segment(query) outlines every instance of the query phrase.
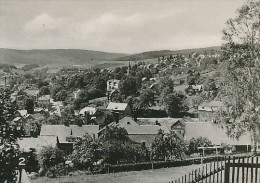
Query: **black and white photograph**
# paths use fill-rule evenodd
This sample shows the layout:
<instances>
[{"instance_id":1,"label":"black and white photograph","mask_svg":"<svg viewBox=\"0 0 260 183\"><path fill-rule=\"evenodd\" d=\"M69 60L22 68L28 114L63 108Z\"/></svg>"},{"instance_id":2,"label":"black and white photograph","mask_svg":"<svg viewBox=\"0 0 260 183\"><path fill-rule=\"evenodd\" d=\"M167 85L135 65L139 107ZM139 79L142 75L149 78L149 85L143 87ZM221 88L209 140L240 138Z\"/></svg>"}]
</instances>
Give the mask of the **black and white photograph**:
<instances>
[{"instance_id":1,"label":"black and white photograph","mask_svg":"<svg viewBox=\"0 0 260 183\"><path fill-rule=\"evenodd\" d=\"M260 177L260 0L0 0L0 183L233 183L260 183Z\"/></svg>"}]
</instances>

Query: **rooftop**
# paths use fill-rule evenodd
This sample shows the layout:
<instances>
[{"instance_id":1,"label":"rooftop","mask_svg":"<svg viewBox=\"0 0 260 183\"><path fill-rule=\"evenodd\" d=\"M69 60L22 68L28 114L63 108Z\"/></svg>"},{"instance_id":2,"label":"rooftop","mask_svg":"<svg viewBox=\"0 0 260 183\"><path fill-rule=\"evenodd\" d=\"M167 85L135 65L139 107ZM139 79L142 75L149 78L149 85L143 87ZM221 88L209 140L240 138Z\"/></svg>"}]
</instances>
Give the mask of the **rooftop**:
<instances>
[{"instance_id":1,"label":"rooftop","mask_svg":"<svg viewBox=\"0 0 260 183\"><path fill-rule=\"evenodd\" d=\"M128 105L127 103L118 103L110 102L107 107L108 110L111 110L124 111Z\"/></svg>"},{"instance_id":2,"label":"rooftop","mask_svg":"<svg viewBox=\"0 0 260 183\"><path fill-rule=\"evenodd\" d=\"M62 125L42 125L40 135L51 135L58 136L59 142L66 142L66 138L70 136L81 137L82 137L87 133L90 135L97 134L99 130L99 125L82 125L82 127L75 125L66 126Z\"/></svg>"},{"instance_id":3,"label":"rooftop","mask_svg":"<svg viewBox=\"0 0 260 183\"><path fill-rule=\"evenodd\" d=\"M55 136L39 136L36 138L28 138L18 139L17 142L19 144L20 148L20 150L28 152L29 150L30 152L30 148L35 148L37 152L41 150L43 146L48 146L55 147L57 142L57 137Z\"/></svg>"},{"instance_id":4,"label":"rooftop","mask_svg":"<svg viewBox=\"0 0 260 183\"><path fill-rule=\"evenodd\" d=\"M220 128L217 124L210 122L186 122L185 125L186 125L185 130L185 140L189 140L194 137L195 138L202 137L206 137L215 145L219 145L222 143L224 143L232 145L251 145L251 138L249 133L246 133L244 136L243 134L239 140L235 139L229 138L225 131L225 129Z\"/></svg>"}]
</instances>

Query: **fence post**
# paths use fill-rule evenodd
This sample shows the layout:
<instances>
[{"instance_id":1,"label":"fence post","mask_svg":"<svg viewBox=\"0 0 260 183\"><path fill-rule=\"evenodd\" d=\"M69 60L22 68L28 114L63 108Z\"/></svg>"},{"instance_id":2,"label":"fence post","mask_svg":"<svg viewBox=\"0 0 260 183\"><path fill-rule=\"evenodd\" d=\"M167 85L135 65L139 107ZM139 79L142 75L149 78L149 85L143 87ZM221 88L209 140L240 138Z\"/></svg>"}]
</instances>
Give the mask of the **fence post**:
<instances>
[{"instance_id":1,"label":"fence post","mask_svg":"<svg viewBox=\"0 0 260 183\"><path fill-rule=\"evenodd\" d=\"M225 174L224 172L225 176L224 174L225 178L224 183L229 183L229 179L230 165L230 155L228 158L228 162L225 161Z\"/></svg>"},{"instance_id":2,"label":"fence post","mask_svg":"<svg viewBox=\"0 0 260 183\"><path fill-rule=\"evenodd\" d=\"M258 172L258 168L255 168L255 182L257 182ZM258 157L256 159L256 164L259 164Z\"/></svg>"},{"instance_id":3,"label":"fence post","mask_svg":"<svg viewBox=\"0 0 260 183\"><path fill-rule=\"evenodd\" d=\"M253 175L254 177L253 172L255 171L253 171L254 157L251 157L251 167L250 165L251 173L251 182L253 182Z\"/></svg>"}]
</instances>

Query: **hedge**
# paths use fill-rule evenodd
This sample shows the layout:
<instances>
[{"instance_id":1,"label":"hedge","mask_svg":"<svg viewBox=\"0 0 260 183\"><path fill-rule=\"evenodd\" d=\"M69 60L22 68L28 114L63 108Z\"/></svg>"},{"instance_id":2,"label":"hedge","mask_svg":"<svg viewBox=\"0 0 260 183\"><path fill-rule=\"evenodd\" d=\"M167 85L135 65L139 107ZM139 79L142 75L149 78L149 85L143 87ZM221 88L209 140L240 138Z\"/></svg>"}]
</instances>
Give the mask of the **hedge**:
<instances>
[{"instance_id":1,"label":"hedge","mask_svg":"<svg viewBox=\"0 0 260 183\"><path fill-rule=\"evenodd\" d=\"M201 164L202 162L205 163L213 161L218 161L223 160L223 157L221 156L217 156L219 157L213 157L195 158L182 160L168 161L160 161L150 162L134 163L130 164L112 165L106 164L104 167L102 172L105 173L112 173L130 171L138 171L142 170L155 169L173 167L177 167L190 165L195 164Z\"/></svg>"}]
</instances>

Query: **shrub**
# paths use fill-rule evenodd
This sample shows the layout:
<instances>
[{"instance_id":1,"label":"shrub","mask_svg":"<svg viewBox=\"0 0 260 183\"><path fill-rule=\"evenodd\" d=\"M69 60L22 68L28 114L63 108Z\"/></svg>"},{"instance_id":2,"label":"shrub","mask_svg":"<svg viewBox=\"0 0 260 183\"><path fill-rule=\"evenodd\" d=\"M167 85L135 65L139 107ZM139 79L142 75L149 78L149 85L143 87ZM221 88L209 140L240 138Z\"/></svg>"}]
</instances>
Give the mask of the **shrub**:
<instances>
[{"instance_id":1,"label":"shrub","mask_svg":"<svg viewBox=\"0 0 260 183\"><path fill-rule=\"evenodd\" d=\"M64 163L64 153L60 149L49 146L45 146L40 152L38 155L38 159L41 170L41 174L44 175L47 171L51 169L52 172L53 167L61 163Z\"/></svg>"}]
</instances>

